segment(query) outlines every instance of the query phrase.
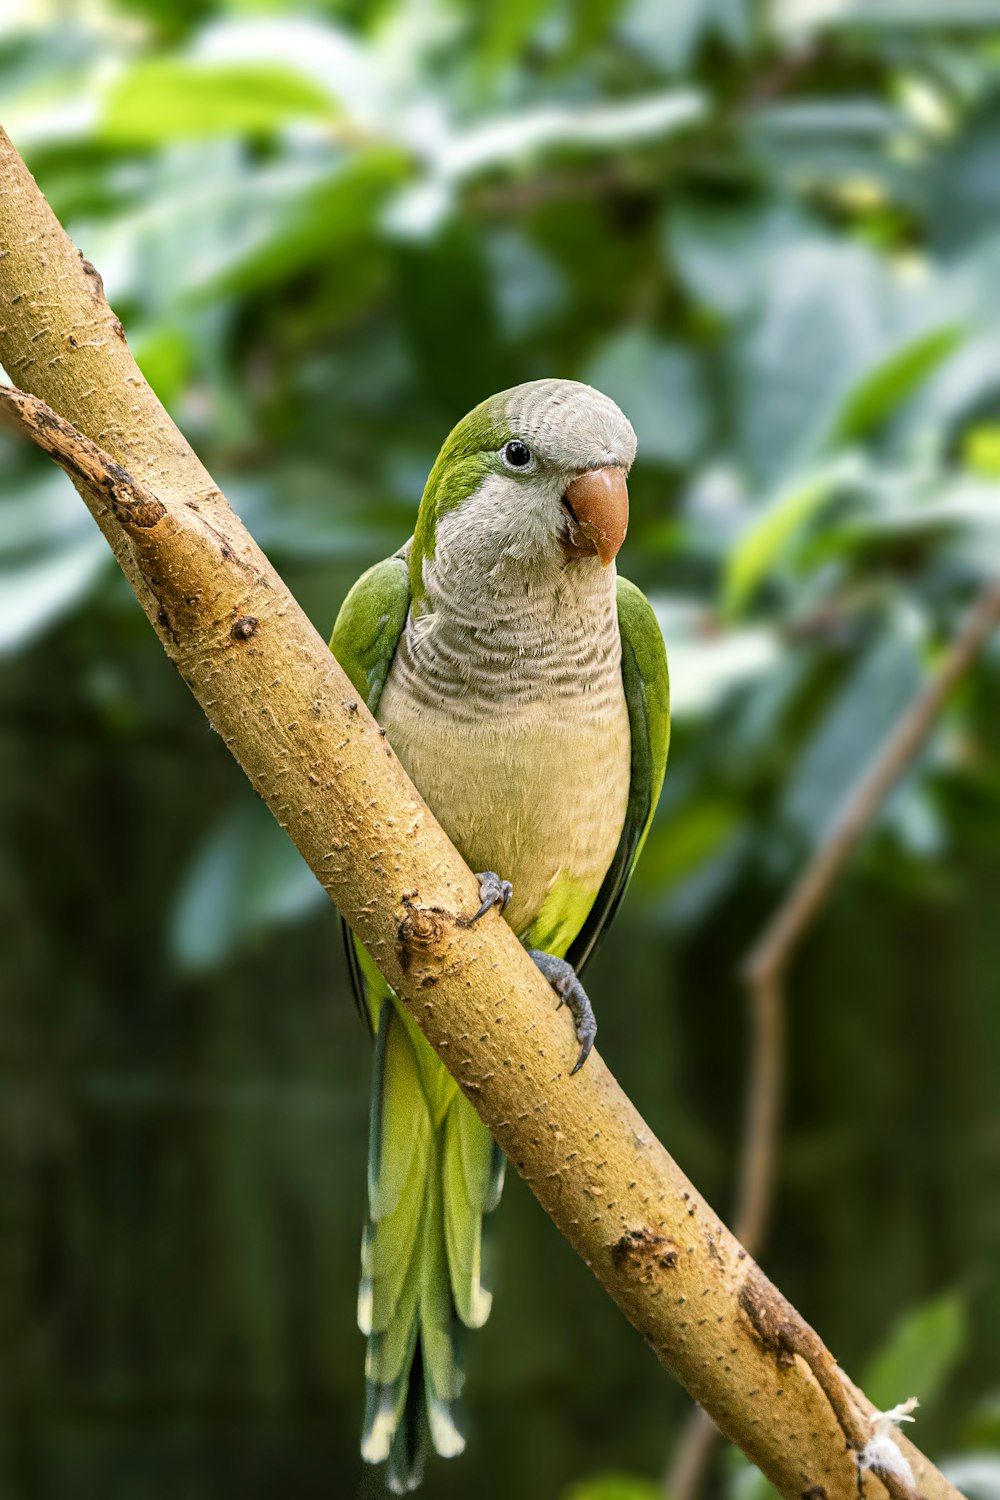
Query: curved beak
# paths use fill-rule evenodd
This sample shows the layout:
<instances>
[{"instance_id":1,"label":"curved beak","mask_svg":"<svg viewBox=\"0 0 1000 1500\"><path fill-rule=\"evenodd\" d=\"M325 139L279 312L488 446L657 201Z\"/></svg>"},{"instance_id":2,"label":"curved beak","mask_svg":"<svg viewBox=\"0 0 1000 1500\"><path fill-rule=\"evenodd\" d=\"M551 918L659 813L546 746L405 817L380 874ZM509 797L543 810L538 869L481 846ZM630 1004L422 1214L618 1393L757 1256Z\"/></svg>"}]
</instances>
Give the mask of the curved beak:
<instances>
[{"instance_id":1,"label":"curved beak","mask_svg":"<svg viewBox=\"0 0 1000 1500\"><path fill-rule=\"evenodd\" d=\"M628 524L628 494L625 472L617 466L583 472L568 485L563 500L569 520L566 550L572 556L592 555L596 552L602 566L606 567L614 560L625 538Z\"/></svg>"}]
</instances>

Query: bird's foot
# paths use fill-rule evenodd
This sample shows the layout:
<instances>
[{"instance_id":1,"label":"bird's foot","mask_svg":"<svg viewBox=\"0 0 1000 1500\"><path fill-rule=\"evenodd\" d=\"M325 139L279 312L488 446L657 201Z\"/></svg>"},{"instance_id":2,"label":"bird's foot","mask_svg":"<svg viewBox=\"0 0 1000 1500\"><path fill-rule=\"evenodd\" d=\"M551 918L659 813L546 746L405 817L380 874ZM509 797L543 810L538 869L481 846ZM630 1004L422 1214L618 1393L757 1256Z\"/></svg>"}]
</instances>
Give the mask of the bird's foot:
<instances>
[{"instance_id":1,"label":"bird's foot","mask_svg":"<svg viewBox=\"0 0 1000 1500\"><path fill-rule=\"evenodd\" d=\"M572 966L565 960L539 950L528 949L529 956L560 997L558 1009L565 1003L570 1010L574 1020L576 1036L581 1048L577 1061L571 1072L571 1076L578 1071L586 1060L594 1044L597 1027L592 1005Z\"/></svg>"},{"instance_id":2,"label":"bird's foot","mask_svg":"<svg viewBox=\"0 0 1000 1500\"><path fill-rule=\"evenodd\" d=\"M474 924L495 905L499 905L501 913L505 910L513 894L513 889L511 883L500 878L495 872L487 871L476 875L479 885L481 905L475 916L470 921Z\"/></svg>"}]
</instances>

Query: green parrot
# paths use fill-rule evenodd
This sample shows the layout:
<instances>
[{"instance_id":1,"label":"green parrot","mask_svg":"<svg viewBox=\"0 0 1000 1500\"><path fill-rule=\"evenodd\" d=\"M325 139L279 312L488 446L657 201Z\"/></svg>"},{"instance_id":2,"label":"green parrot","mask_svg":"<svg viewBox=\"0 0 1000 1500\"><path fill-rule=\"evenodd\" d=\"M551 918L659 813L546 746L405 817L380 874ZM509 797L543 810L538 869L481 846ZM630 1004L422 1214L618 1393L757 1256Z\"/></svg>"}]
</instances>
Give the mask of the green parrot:
<instances>
[{"instance_id":1,"label":"green parrot","mask_svg":"<svg viewBox=\"0 0 1000 1500\"><path fill-rule=\"evenodd\" d=\"M668 674L662 635L649 603L613 566L629 521L626 478L636 450L635 431L615 403L586 384L548 378L519 385L481 402L448 435L427 480L412 538L392 557L370 568L351 589L335 623L330 648L388 736L405 769L479 880L481 904L474 921L497 905L573 1017L580 1068L592 1046L597 1025L578 976L619 905L648 829L663 781L669 734ZM487 1130L359 942L344 930L356 996L376 1039L358 1322L368 1339L362 1457L385 1463L391 1490L414 1489L421 1479L427 1430L436 1453L453 1457L465 1447L453 1411L463 1383L459 1334L486 1322L492 1299L481 1278L482 1226L500 1197L505 1160Z\"/></svg>"}]
</instances>

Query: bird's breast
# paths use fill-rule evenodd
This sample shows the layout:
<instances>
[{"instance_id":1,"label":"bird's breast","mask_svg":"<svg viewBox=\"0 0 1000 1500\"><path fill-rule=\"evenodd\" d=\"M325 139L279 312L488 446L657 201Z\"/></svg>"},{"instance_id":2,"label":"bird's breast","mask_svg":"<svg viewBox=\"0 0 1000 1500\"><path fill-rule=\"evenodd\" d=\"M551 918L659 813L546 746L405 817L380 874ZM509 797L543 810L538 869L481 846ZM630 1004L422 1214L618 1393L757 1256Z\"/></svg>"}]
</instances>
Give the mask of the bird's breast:
<instances>
[{"instance_id":1,"label":"bird's breast","mask_svg":"<svg viewBox=\"0 0 1000 1500\"><path fill-rule=\"evenodd\" d=\"M630 777L630 731L617 654L613 653L552 693L536 682L532 691L478 698L474 713L460 681L452 691L413 691L412 673L391 671L377 715L402 763L437 818L473 871L493 870L514 885L514 895L506 917L522 937L546 906L557 910L564 899L585 915L613 858L624 824ZM532 940L545 947L536 930Z\"/></svg>"}]
</instances>

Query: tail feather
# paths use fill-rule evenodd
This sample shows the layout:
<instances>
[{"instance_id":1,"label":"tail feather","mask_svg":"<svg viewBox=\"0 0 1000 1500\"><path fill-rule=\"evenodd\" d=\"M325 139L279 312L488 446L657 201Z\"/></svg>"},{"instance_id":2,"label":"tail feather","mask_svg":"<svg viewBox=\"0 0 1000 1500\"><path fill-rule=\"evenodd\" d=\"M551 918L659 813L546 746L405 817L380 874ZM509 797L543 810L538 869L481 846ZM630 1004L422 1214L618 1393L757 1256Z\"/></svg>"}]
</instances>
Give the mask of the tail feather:
<instances>
[{"instance_id":1,"label":"tail feather","mask_svg":"<svg viewBox=\"0 0 1000 1500\"><path fill-rule=\"evenodd\" d=\"M371 1463L387 1461L387 1481L396 1493L415 1488L423 1470L426 1430L436 1453L450 1458L465 1446L453 1412L464 1381L460 1355L465 1328L483 1325L492 1299L481 1283L482 1217L496 1206L502 1185L503 1159L487 1131L410 1019L386 996L378 1008L369 1165L369 1214L363 1240L358 1322L369 1338L366 1359L367 1393L361 1455Z\"/></svg>"},{"instance_id":2,"label":"tail feather","mask_svg":"<svg viewBox=\"0 0 1000 1500\"><path fill-rule=\"evenodd\" d=\"M397 1426L387 1458L387 1479L390 1490L398 1494L410 1492L419 1487L423 1477L425 1450L424 1428L422 1419L423 1371L419 1341L413 1356L402 1417Z\"/></svg>"},{"instance_id":3,"label":"tail feather","mask_svg":"<svg viewBox=\"0 0 1000 1500\"><path fill-rule=\"evenodd\" d=\"M481 1274L482 1218L486 1204L496 1200L492 1184L494 1143L464 1098L457 1093L444 1121L442 1158L444 1231L453 1302L461 1321L469 1328L482 1327L489 1315L493 1296L483 1288Z\"/></svg>"},{"instance_id":4,"label":"tail feather","mask_svg":"<svg viewBox=\"0 0 1000 1500\"><path fill-rule=\"evenodd\" d=\"M411 1267L420 1245L426 1211L426 1187L419 1161L415 1160L410 1179L393 1213L376 1220L371 1214L365 1227L362 1244L362 1274L359 1292L359 1324L367 1334L382 1334L399 1323L400 1308L407 1307L415 1314L419 1288L412 1282ZM431 1151L434 1144L428 1130L424 1149ZM367 1309L362 1323L362 1301Z\"/></svg>"},{"instance_id":5,"label":"tail feather","mask_svg":"<svg viewBox=\"0 0 1000 1500\"><path fill-rule=\"evenodd\" d=\"M503 1186L506 1162L504 1155L471 1107L467 1105L455 1117L458 1137L461 1148L461 1157L470 1203L477 1205L483 1215L491 1213L498 1205Z\"/></svg>"},{"instance_id":6,"label":"tail feather","mask_svg":"<svg viewBox=\"0 0 1000 1500\"><path fill-rule=\"evenodd\" d=\"M366 1363L366 1400L361 1443L361 1453L366 1462L374 1464L386 1461L391 1453L411 1387L410 1374L412 1364L417 1352L417 1326L414 1318L408 1353L401 1371L394 1379L384 1380L373 1366L371 1338Z\"/></svg>"},{"instance_id":7,"label":"tail feather","mask_svg":"<svg viewBox=\"0 0 1000 1500\"><path fill-rule=\"evenodd\" d=\"M414 1056L411 1038L394 1005L384 1006L377 1034L375 1056L375 1077L371 1103L368 1184L370 1216L374 1221L381 1221L395 1212L404 1189L426 1158L431 1126L427 1100Z\"/></svg>"},{"instance_id":8,"label":"tail feather","mask_svg":"<svg viewBox=\"0 0 1000 1500\"><path fill-rule=\"evenodd\" d=\"M428 1232L425 1238L421 1279L420 1344L426 1413L434 1450L441 1456L454 1457L464 1449L464 1440L453 1415L453 1405L461 1394L464 1378L459 1345L461 1330L452 1301L444 1232L444 1194L439 1160L434 1159L428 1174Z\"/></svg>"}]
</instances>

